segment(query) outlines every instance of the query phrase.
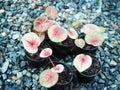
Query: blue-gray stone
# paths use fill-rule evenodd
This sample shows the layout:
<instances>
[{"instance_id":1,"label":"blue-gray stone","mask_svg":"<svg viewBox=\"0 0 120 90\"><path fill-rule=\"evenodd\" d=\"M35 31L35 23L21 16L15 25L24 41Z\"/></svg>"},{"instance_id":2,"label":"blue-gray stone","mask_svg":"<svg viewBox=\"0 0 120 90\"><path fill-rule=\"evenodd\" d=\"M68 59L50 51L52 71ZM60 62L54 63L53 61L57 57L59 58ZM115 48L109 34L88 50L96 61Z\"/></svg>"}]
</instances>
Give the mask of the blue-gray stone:
<instances>
[{"instance_id":1,"label":"blue-gray stone","mask_svg":"<svg viewBox=\"0 0 120 90\"><path fill-rule=\"evenodd\" d=\"M20 71L18 70L14 70L13 69L12 74L16 74Z\"/></svg>"},{"instance_id":2,"label":"blue-gray stone","mask_svg":"<svg viewBox=\"0 0 120 90\"><path fill-rule=\"evenodd\" d=\"M5 73L7 71L9 64L9 59L7 59L3 64L1 69L0 69L2 73Z\"/></svg>"},{"instance_id":3,"label":"blue-gray stone","mask_svg":"<svg viewBox=\"0 0 120 90\"><path fill-rule=\"evenodd\" d=\"M25 61L21 61L20 66L23 67L26 65Z\"/></svg>"},{"instance_id":4,"label":"blue-gray stone","mask_svg":"<svg viewBox=\"0 0 120 90\"><path fill-rule=\"evenodd\" d=\"M2 18L1 21L1 23L5 23L5 19Z\"/></svg>"},{"instance_id":5,"label":"blue-gray stone","mask_svg":"<svg viewBox=\"0 0 120 90\"><path fill-rule=\"evenodd\" d=\"M35 78L33 79L38 80L39 76L40 75L34 74L33 73L32 78Z\"/></svg>"},{"instance_id":6,"label":"blue-gray stone","mask_svg":"<svg viewBox=\"0 0 120 90\"><path fill-rule=\"evenodd\" d=\"M2 74L2 76L3 80L7 79L7 75L6 74Z\"/></svg>"},{"instance_id":7,"label":"blue-gray stone","mask_svg":"<svg viewBox=\"0 0 120 90\"><path fill-rule=\"evenodd\" d=\"M24 82L25 86L29 87L33 84L32 83L31 79L29 79L25 80L25 84Z\"/></svg>"},{"instance_id":8,"label":"blue-gray stone","mask_svg":"<svg viewBox=\"0 0 120 90\"><path fill-rule=\"evenodd\" d=\"M113 84L110 86L110 87L115 90L117 90L117 85Z\"/></svg>"},{"instance_id":9,"label":"blue-gray stone","mask_svg":"<svg viewBox=\"0 0 120 90\"><path fill-rule=\"evenodd\" d=\"M113 48L114 47L113 44L106 41L105 43L110 47Z\"/></svg>"},{"instance_id":10,"label":"blue-gray stone","mask_svg":"<svg viewBox=\"0 0 120 90\"><path fill-rule=\"evenodd\" d=\"M27 70L24 70L22 72L24 76L27 72Z\"/></svg>"},{"instance_id":11,"label":"blue-gray stone","mask_svg":"<svg viewBox=\"0 0 120 90\"><path fill-rule=\"evenodd\" d=\"M107 83L108 85L112 85L113 83L113 82L108 80Z\"/></svg>"},{"instance_id":12,"label":"blue-gray stone","mask_svg":"<svg viewBox=\"0 0 120 90\"><path fill-rule=\"evenodd\" d=\"M22 72L18 72L17 74L17 78L21 78L23 76Z\"/></svg>"},{"instance_id":13,"label":"blue-gray stone","mask_svg":"<svg viewBox=\"0 0 120 90\"><path fill-rule=\"evenodd\" d=\"M101 83L105 83L105 80L101 79L100 78L98 82Z\"/></svg>"},{"instance_id":14,"label":"blue-gray stone","mask_svg":"<svg viewBox=\"0 0 120 90\"><path fill-rule=\"evenodd\" d=\"M120 83L120 74L118 74L117 76L116 74L116 78Z\"/></svg>"},{"instance_id":15,"label":"blue-gray stone","mask_svg":"<svg viewBox=\"0 0 120 90\"><path fill-rule=\"evenodd\" d=\"M33 79L32 83L33 81L33 85L35 85L35 87L38 83L36 79Z\"/></svg>"},{"instance_id":16,"label":"blue-gray stone","mask_svg":"<svg viewBox=\"0 0 120 90\"><path fill-rule=\"evenodd\" d=\"M1 80L0 81L0 86L3 84Z\"/></svg>"},{"instance_id":17,"label":"blue-gray stone","mask_svg":"<svg viewBox=\"0 0 120 90\"><path fill-rule=\"evenodd\" d=\"M116 72L115 68L113 68L109 70L113 73L115 70Z\"/></svg>"},{"instance_id":18,"label":"blue-gray stone","mask_svg":"<svg viewBox=\"0 0 120 90\"><path fill-rule=\"evenodd\" d=\"M5 90L21 90L20 87L16 86L14 86L6 85L5 88Z\"/></svg>"},{"instance_id":19,"label":"blue-gray stone","mask_svg":"<svg viewBox=\"0 0 120 90\"><path fill-rule=\"evenodd\" d=\"M103 67L108 68L109 68L109 64L105 63L104 62Z\"/></svg>"}]
</instances>

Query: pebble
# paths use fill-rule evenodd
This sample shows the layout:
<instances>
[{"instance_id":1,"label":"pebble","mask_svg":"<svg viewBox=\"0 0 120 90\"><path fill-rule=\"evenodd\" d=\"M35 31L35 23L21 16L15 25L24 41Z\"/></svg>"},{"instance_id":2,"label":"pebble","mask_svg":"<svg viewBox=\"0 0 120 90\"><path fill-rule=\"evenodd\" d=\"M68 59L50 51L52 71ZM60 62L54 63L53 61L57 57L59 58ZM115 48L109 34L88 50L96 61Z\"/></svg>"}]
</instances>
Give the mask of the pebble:
<instances>
[{"instance_id":1,"label":"pebble","mask_svg":"<svg viewBox=\"0 0 120 90\"><path fill-rule=\"evenodd\" d=\"M103 67L108 68L109 68L109 64L105 63L104 62Z\"/></svg>"},{"instance_id":2,"label":"pebble","mask_svg":"<svg viewBox=\"0 0 120 90\"><path fill-rule=\"evenodd\" d=\"M29 87L33 84L32 83L31 79L27 79L27 81L26 79L24 85L27 85L25 86Z\"/></svg>"},{"instance_id":3,"label":"pebble","mask_svg":"<svg viewBox=\"0 0 120 90\"><path fill-rule=\"evenodd\" d=\"M27 71L28 70L23 70L22 73L24 75L26 75Z\"/></svg>"},{"instance_id":4,"label":"pebble","mask_svg":"<svg viewBox=\"0 0 120 90\"><path fill-rule=\"evenodd\" d=\"M22 72L18 72L17 74L17 78L21 78L23 76Z\"/></svg>"},{"instance_id":5,"label":"pebble","mask_svg":"<svg viewBox=\"0 0 120 90\"><path fill-rule=\"evenodd\" d=\"M36 79L34 79L32 80L34 85L37 85L38 83Z\"/></svg>"},{"instance_id":6,"label":"pebble","mask_svg":"<svg viewBox=\"0 0 120 90\"><path fill-rule=\"evenodd\" d=\"M0 9L0 14L4 13L5 10L4 9Z\"/></svg>"},{"instance_id":7,"label":"pebble","mask_svg":"<svg viewBox=\"0 0 120 90\"><path fill-rule=\"evenodd\" d=\"M7 75L6 74L2 74L2 76L3 80L7 79Z\"/></svg>"},{"instance_id":8,"label":"pebble","mask_svg":"<svg viewBox=\"0 0 120 90\"><path fill-rule=\"evenodd\" d=\"M102 79L101 78L98 82L102 84L103 83L104 83L106 82Z\"/></svg>"},{"instance_id":9,"label":"pebble","mask_svg":"<svg viewBox=\"0 0 120 90\"><path fill-rule=\"evenodd\" d=\"M12 74L16 74L20 71L18 70L14 70L13 69Z\"/></svg>"},{"instance_id":10,"label":"pebble","mask_svg":"<svg viewBox=\"0 0 120 90\"><path fill-rule=\"evenodd\" d=\"M32 77L33 78L36 80L40 79L38 78L40 77L36 74L33 74Z\"/></svg>"},{"instance_id":11,"label":"pebble","mask_svg":"<svg viewBox=\"0 0 120 90\"><path fill-rule=\"evenodd\" d=\"M101 73L102 74L100 74L102 79L106 79L106 76L105 75Z\"/></svg>"},{"instance_id":12,"label":"pebble","mask_svg":"<svg viewBox=\"0 0 120 90\"><path fill-rule=\"evenodd\" d=\"M17 77L13 75L12 78L12 80L18 80L18 78Z\"/></svg>"},{"instance_id":13,"label":"pebble","mask_svg":"<svg viewBox=\"0 0 120 90\"><path fill-rule=\"evenodd\" d=\"M1 32L2 36L6 36L7 35L6 32L2 32L2 34Z\"/></svg>"},{"instance_id":14,"label":"pebble","mask_svg":"<svg viewBox=\"0 0 120 90\"><path fill-rule=\"evenodd\" d=\"M21 84L21 80L19 79L15 82L19 85Z\"/></svg>"},{"instance_id":15,"label":"pebble","mask_svg":"<svg viewBox=\"0 0 120 90\"><path fill-rule=\"evenodd\" d=\"M120 75L119 73L116 77L116 78L120 83Z\"/></svg>"},{"instance_id":16,"label":"pebble","mask_svg":"<svg viewBox=\"0 0 120 90\"><path fill-rule=\"evenodd\" d=\"M0 87L3 83L0 79Z\"/></svg>"},{"instance_id":17,"label":"pebble","mask_svg":"<svg viewBox=\"0 0 120 90\"><path fill-rule=\"evenodd\" d=\"M3 64L1 70L2 73L5 73L7 71L9 64L9 59L7 59Z\"/></svg>"},{"instance_id":18,"label":"pebble","mask_svg":"<svg viewBox=\"0 0 120 90\"><path fill-rule=\"evenodd\" d=\"M112 73L116 71L115 68L113 68L109 70L112 72Z\"/></svg>"},{"instance_id":19,"label":"pebble","mask_svg":"<svg viewBox=\"0 0 120 90\"><path fill-rule=\"evenodd\" d=\"M27 77L31 77L33 75L29 72L27 72L26 75Z\"/></svg>"},{"instance_id":20,"label":"pebble","mask_svg":"<svg viewBox=\"0 0 120 90\"><path fill-rule=\"evenodd\" d=\"M117 64L118 63L113 60L110 61L110 66L116 66Z\"/></svg>"},{"instance_id":21,"label":"pebble","mask_svg":"<svg viewBox=\"0 0 120 90\"><path fill-rule=\"evenodd\" d=\"M86 16L84 13L80 12L78 13L74 16L76 20L79 20L85 18Z\"/></svg>"},{"instance_id":22,"label":"pebble","mask_svg":"<svg viewBox=\"0 0 120 90\"><path fill-rule=\"evenodd\" d=\"M19 37L19 35L17 34L15 34L11 37L14 39L18 39Z\"/></svg>"},{"instance_id":23,"label":"pebble","mask_svg":"<svg viewBox=\"0 0 120 90\"><path fill-rule=\"evenodd\" d=\"M23 67L26 65L25 61L21 61L20 66Z\"/></svg>"}]
</instances>

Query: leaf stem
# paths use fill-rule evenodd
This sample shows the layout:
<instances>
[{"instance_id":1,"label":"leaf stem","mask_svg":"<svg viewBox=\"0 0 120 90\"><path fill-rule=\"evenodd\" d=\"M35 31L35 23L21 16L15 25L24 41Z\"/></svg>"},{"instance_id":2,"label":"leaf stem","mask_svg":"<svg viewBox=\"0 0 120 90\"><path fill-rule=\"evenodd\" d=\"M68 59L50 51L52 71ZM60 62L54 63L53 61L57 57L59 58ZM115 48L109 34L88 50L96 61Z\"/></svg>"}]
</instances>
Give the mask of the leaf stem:
<instances>
[{"instance_id":1,"label":"leaf stem","mask_svg":"<svg viewBox=\"0 0 120 90\"><path fill-rule=\"evenodd\" d=\"M54 68L54 66L55 66L53 62L50 57L48 57L50 61Z\"/></svg>"}]
</instances>

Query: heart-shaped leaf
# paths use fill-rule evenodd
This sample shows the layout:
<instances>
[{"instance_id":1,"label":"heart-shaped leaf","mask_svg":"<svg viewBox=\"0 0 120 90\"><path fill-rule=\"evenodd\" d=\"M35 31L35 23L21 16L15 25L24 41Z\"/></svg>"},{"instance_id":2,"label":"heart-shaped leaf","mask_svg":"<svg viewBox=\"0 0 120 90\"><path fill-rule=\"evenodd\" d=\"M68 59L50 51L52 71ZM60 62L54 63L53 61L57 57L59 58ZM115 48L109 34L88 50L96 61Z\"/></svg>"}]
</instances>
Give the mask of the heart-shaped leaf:
<instances>
[{"instance_id":1,"label":"heart-shaped leaf","mask_svg":"<svg viewBox=\"0 0 120 90\"><path fill-rule=\"evenodd\" d=\"M99 33L96 32L92 33L86 34L85 39L86 43L90 44L94 46L97 46L102 45L103 42L105 38L104 39L104 34L103 33Z\"/></svg>"},{"instance_id":2,"label":"heart-shaped leaf","mask_svg":"<svg viewBox=\"0 0 120 90\"><path fill-rule=\"evenodd\" d=\"M58 79L58 74L53 72L49 69L47 69L42 72L41 73L39 78L39 82L41 86L43 86L47 88L49 88L53 86L57 83Z\"/></svg>"},{"instance_id":3,"label":"heart-shaped leaf","mask_svg":"<svg viewBox=\"0 0 120 90\"><path fill-rule=\"evenodd\" d=\"M43 58L46 58L51 56L52 54L52 49L50 48L46 48L42 50L39 56Z\"/></svg>"},{"instance_id":4,"label":"heart-shaped leaf","mask_svg":"<svg viewBox=\"0 0 120 90\"><path fill-rule=\"evenodd\" d=\"M25 49L27 51L30 53L36 53L38 51L38 47L42 41L39 39L38 35L32 32L25 34L22 38L22 42Z\"/></svg>"},{"instance_id":5,"label":"heart-shaped leaf","mask_svg":"<svg viewBox=\"0 0 120 90\"><path fill-rule=\"evenodd\" d=\"M78 33L74 30L76 29L71 28L73 29L71 29L68 31L68 35L71 39L75 39L78 38Z\"/></svg>"},{"instance_id":6,"label":"heart-shaped leaf","mask_svg":"<svg viewBox=\"0 0 120 90\"><path fill-rule=\"evenodd\" d=\"M47 10L45 11L47 15L54 19L56 19L57 15L57 11L55 7L53 6L49 6L45 9Z\"/></svg>"},{"instance_id":7,"label":"heart-shaped leaf","mask_svg":"<svg viewBox=\"0 0 120 90\"><path fill-rule=\"evenodd\" d=\"M59 26L55 25L51 27L48 29L48 36L51 41L56 42L60 42L64 41L67 37L67 31Z\"/></svg>"},{"instance_id":8,"label":"heart-shaped leaf","mask_svg":"<svg viewBox=\"0 0 120 90\"><path fill-rule=\"evenodd\" d=\"M93 32L100 32L100 29L97 25L93 24L86 24L86 26L85 24L81 30L81 32L84 32L86 34Z\"/></svg>"},{"instance_id":9,"label":"heart-shaped leaf","mask_svg":"<svg viewBox=\"0 0 120 90\"><path fill-rule=\"evenodd\" d=\"M41 17L36 18L34 22L34 26L33 27L35 31L40 32L44 32L48 29L49 23L48 22L48 18L47 17L43 17L39 16Z\"/></svg>"},{"instance_id":10,"label":"heart-shaped leaf","mask_svg":"<svg viewBox=\"0 0 120 90\"><path fill-rule=\"evenodd\" d=\"M81 38L79 39L75 39L75 41L74 42L77 47L82 48L85 46L85 41Z\"/></svg>"},{"instance_id":11,"label":"heart-shaped leaf","mask_svg":"<svg viewBox=\"0 0 120 90\"><path fill-rule=\"evenodd\" d=\"M80 54L76 56L73 62L73 64L78 71L81 72L85 71L86 70L90 67L92 63L92 58L88 55Z\"/></svg>"},{"instance_id":12,"label":"heart-shaped leaf","mask_svg":"<svg viewBox=\"0 0 120 90\"><path fill-rule=\"evenodd\" d=\"M57 65L52 68L51 69L52 72L59 73L63 72L64 68L65 67L61 64L59 64Z\"/></svg>"}]
</instances>

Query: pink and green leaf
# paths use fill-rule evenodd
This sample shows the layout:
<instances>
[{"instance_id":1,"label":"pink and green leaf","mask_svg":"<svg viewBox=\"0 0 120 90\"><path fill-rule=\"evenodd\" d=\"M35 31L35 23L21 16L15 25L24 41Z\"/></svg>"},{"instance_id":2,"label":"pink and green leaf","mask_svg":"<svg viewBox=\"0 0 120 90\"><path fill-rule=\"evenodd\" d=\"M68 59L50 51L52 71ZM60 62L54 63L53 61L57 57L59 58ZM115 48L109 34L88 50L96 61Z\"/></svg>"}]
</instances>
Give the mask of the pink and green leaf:
<instances>
[{"instance_id":1,"label":"pink and green leaf","mask_svg":"<svg viewBox=\"0 0 120 90\"><path fill-rule=\"evenodd\" d=\"M94 46L98 46L102 45L102 44L104 40L104 34L103 33L99 33L96 32L92 33L86 34L85 39L86 43L90 44Z\"/></svg>"},{"instance_id":2,"label":"pink and green leaf","mask_svg":"<svg viewBox=\"0 0 120 90\"><path fill-rule=\"evenodd\" d=\"M73 64L78 71L81 72L85 71L86 70L90 67L92 63L92 58L88 55L81 54L77 55L74 59Z\"/></svg>"},{"instance_id":3,"label":"pink and green leaf","mask_svg":"<svg viewBox=\"0 0 120 90\"><path fill-rule=\"evenodd\" d=\"M54 19L56 19L57 15L57 11L55 7L53 6L49 6L45 9L47 10L45 11L47 15Z\"/></svg>"},{"instance_id":4,"label":"pink and green leaf","mask_svg":"<svg viewBox=\"0 0 120 90\"><path fill-rule=\"evenodd\" d=\"M59 73L63 72L64 68L65 67L61 64L59 64L57 65L52 68L51 69L52 72Z\"/></svg>"},{"instance_id":5,"label":"pink and green leaf","mask_svg":"<svg viewBox=\"0 0 120 90\"><path fill-rule=\"evenodd\" d=\"M67 37L67 31L59 26L55 25L49 28L47 34L48 32L48 36L51 41L56 42L60 42L64 41Z\"/></svg>"},{"instance_id":6,"label":"pink and green leaf","mask_svg":"<svg viewBox=\"0 0 120 90\"><path fill-rule=\"evenodd\" d=\"M46 58L51 56L52 54L52 49L50 48L46 48L41 51L39 56L42 58Z\"/></svg>"},{"instance_id":7,"label":"pink and green leaf","mask_svg":"<svg viewBox=\"0 0 120 90\"><path fill-rule=\"evenodd\" d=\"M83 32L86 34L94 32L100 32L100 29L97 25L93 24L87 24L83 26L82 31Z\"/></svg>"},{"instance_id":8,"label":"pink and green leaf","mask_svg":"<svg viewBox=\"0 0 120 90\"><path fill-rule=\"evenodd\" d=\"M41 73L39 78L39 82L41 86L43 86L47 88L49 88L53 86L57 83L58 79L58 77L59 77L57 73L52 72L50 69L47 69L42 72Z\"/></svg>"},{"instance_id":9,"label":"pink and green leaf","mask_svg":"<svg viewBox=\"0 0 120 90\"><path fill-rule=\"evenodd\" d=\"M79 39L75 39L75 41L74 42L77 47L82 48L85 46L85 41L81 38Z\"/></svg>"},{"instance_id":10,"label":"pink and green leaf","mask_svg":"<svg viewBox=\"0 0 120 90\"><path fill-rule=\"evenodd\" d=\"M33 27L35 31L40 32L44 32L48 29L49 23L48 22L48 18L47 17L43 17L39 16L41 17L36 18L34 22L34 26Z\"/></svg>"},{"instance_id":11,"label":"pink and green leaf","mask_svg":"<svg viewBox=\"0 0 120 90\"><path fill-rule=\"evenodd\" d=\"M74 30L76 29L71 28L73 29L71 29L68 31L68 35L71 39L75 39L78 38L78 33Z\"/></svg>"},{"instance_id":12,"label":"pink and green leaf","mask_svg":"<svg viewBox=\"0 0 120 90\"><path fill-rule=\"evenodd\" d=\"M32 32L25 34L22 38L22 42L24 47L27 52L32 53L36 53L38 50L38 48L41 42L37 34L36 34Z\"/></svg>"}]
</instances>

